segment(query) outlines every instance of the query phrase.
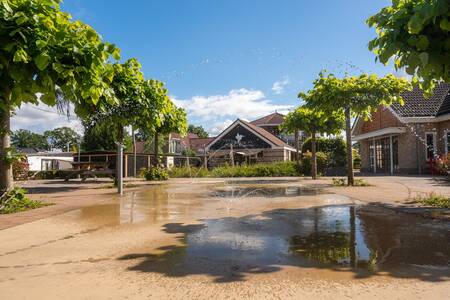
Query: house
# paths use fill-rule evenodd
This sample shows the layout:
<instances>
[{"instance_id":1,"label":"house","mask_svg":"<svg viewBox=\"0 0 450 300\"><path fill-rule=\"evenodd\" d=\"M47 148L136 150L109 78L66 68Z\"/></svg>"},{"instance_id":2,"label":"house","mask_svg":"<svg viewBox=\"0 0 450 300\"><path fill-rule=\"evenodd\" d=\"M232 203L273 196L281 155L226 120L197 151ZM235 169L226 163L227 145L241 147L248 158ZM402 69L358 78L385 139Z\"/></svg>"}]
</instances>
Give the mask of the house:
<instances>
[{"instance_id":1,"label":"house","mask_svg":"<svg viewBox=\"0 0 450 300\"><path fill-rule=\"evenodd\" d=\"M206 145L215 138L200 138L197 134L189 133L184 137L177 133L170 133L168 140L168 147L167 152L172 154L179 155L183 154L183 151L189 149L193 151L198 155L204 155L205 151Z\"/></svg>"},{"instance_id":2,"label":"house","mask_svg":"<svg viewBox=\"0 0 450 300\"><path fill-rule=\"evenodd\" d=\"M396 104L389 107L379 107L370 120L356 119L352 131L353 139L359 143L361 159L361 171L369 173L398 174L422 174L430 171L434 160L440 156L447 155L450 151L450 84L440 84L435 89L431 97L427 100L420 89L416 88L412 91L403 93L404 105Z\"/></svg>"},{"instance_id":3,"label":"house","mask_svg":"<svg viewBox=\"0 0 450 300\"><path fill-rule=\"evenodd\" d=\"M293 160L295 153L295 148L288 144L287 136L282 134L279 130L279 126L284 121L284 116L276 112L251 122L238 119L211 141L206 147L211 166L219 165L231 161L238 164L243 163L286 161Z\"/></svg>"},{"instance_id":4,"label":"house","mask_svg":"<svg viewBox=\"0 0 450 300\"><path fill-rule=\"evenodd\" d=\"M45 152L37 151L33 153L26 148L26 155L29 166L29 171L43 171L64 170L71 169L73 161L73 152Z\"/></svg>"}]
</instances>

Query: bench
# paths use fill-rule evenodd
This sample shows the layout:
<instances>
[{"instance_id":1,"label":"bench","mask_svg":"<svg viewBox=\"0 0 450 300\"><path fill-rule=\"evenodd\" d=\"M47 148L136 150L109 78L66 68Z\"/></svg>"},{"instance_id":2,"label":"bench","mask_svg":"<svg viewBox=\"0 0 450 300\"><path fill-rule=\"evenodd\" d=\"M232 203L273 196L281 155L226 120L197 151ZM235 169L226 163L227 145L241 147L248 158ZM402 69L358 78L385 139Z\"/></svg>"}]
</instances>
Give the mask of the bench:
<instances>
[{"instance_id":1,"label":"bench","mask_svg":"<svg viewBox=\"0 0 450 300\"><path fill-rule=\"evenodd\" d=\"M82 182L86 181L86 179L91 177L95 179L97 175L107 175L111 178L114 178L115 172L116 171L111 169L107 169L105 170L75 170L69 174L65 177L64 181L67 182L77 176L80 175L82 179Z\"/></svg>"}]
</instances>

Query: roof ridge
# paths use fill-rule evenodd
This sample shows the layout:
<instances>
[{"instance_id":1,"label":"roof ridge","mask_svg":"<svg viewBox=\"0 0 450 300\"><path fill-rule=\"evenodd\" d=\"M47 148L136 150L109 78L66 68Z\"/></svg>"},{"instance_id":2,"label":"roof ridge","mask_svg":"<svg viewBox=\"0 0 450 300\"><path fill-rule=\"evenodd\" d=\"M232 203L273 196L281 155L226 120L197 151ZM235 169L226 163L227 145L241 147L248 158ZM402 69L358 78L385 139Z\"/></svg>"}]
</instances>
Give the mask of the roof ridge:
<instances>
[{"instance_id":1,"label":"roof ridge","mask_svg":"<svg viewBox=\"0 0 450 300\"><path fill-rule=\"evenodd\" d=\"M264 132L264 134L268 134L272 137L280 142L285 146L292 147L278 137L270 132L260 127L249 122L247 122L243 120L241 120L243 123L249 126L260 134L264 136L261 132ZM261 131L262 130L264 131Z\"/></svg>"}]
</instances>

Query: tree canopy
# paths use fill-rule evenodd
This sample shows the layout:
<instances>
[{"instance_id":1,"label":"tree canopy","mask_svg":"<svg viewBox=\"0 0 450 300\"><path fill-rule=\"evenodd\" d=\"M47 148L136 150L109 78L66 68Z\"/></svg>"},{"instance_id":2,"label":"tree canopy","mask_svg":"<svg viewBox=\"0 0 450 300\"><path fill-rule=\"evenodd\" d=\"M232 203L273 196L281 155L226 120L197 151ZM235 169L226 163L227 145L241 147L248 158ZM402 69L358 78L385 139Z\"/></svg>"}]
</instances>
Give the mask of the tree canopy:
<instances>
[{"instance_id":1,"label":"tree canopy","mask_svg":"<svg viewBox=\"0 0 450 300\"><path fill-rule=\"evenodd\" d=\"M42 150L49 150L50 146L47 139L44 135L33 132L29 130L20 129L13 132L11 136L12 144L16 149L25 148L32 148Z\"/></svg>"},{"instance_id":2,"label":"tree canopy","mask_svg":"<svg viewBox=\"0 0 450 300\"><path fill-rule=\"evenodd\" d=\"M289 133L299 130L309 134L314 133L319 133L336 134L340 132L344 126L344 118L342 113L325 113L324 111L311 108L307 107L299 107L295 110L287 114L283 123L281 126L281 129Z\"/></svg>"},{"instance_id":3,"label":"tree canopy","mask_svg":"<svg viewBox=\"0 0 450 300\"><path fill-rule=\"evenodd\" d=\"M360 116L364 118L369 118L371 113L377 109L380 105L390 105L395 102L404 103L400 95L404 91L411 89L411 85L405 78L398 78L393 75L388 75L384 77L379 77L375 74L371 75L364 74L357 76L338 78L331 74L326 74L322 71L317 79L313 82L313 88L305 93L299 93L299 97L305 100L307 106L319 109L328 112L343 112L346 108L350 109L353 116Z\"/></svg>"},{"instance_id":4,"label":"tree canopy","mask_svg":"<svg viewBox=\"0 0 450 300\"><path fill-rule=\"evenodd\" d=\"M71 128L67 127L59 127L61 128L56 128L52 130L45 131L44 134L45 137L49 143L51 148L58 149L62 149L60 150L65 151L69 145L69 149L74 149L72 148L76 147L81 140L81 136Z\"/></svg>"},{"instance_id":5,"label":"tree canopy","mask_svg":"<svg viewBox=\"0 0 450 300\"><path fill-rule=\"evenodd\" d=\"M114 75L112 67L107 62L110 57L119 58L119 49L111 44L103 42L95 30L79 21L72 21L69 14L61 12L59 6L60 0L8 0L0 2L0 98L7 100L0 103L0 109L12 109L24 102L31 102L35 103L39 100L48 105L56 105L57 89L64 95L64 99L69 100L74 103L77 114L85 112L88 106L99 104L100 97L111 94L109 85L112 81ZM113 100L109 97L104 97L108 102Z\"/></svg>"},{"instance_id":6,"label":"tree canopy","mask_svg":"<svg viewBox=\"0 0 450 300\"><path fill-rule=\"evenodd\" d=\"M201 125L197 126L192 124L191 123L188 127L187 131L190 133L192 133L196 134L201 138L206 138L210 135L206 131Z\"/></svg>"},{"instance_id":7,"label":"tree canopy","mask_svg":"<svg viewBox=\"0 0 450 300\"><path fill-rule=\"evenodd\" d=\"M392 5L384 8L366 21L370 27L375 27L378 36L369 42L369 48L383 64L387 64L389 60L393 57L396 69L404 68L408 74L417 76L422 82L422 88L430 91L436 81L450 82L450 2L446 0L393 0Z\"/></svg>"},{"instance_id":8,"label":"tree canopy","mask_svg":"<svg viewBox=\"0 0 450 300\"><path fill-rule=\"evenodd\" d=\"M300 106L295 111L288 113L281 127L281 129L287 132L296 132L300 130L311 135L312 155L312 166L311 173L314 180L317 176L316 138L316 133L325 133L332 134L339 133L344 125L344 117L342 112L326 112L322 110L312 108L305 106ZM299 147L297 143L295 147Z\"/></svg>"},{"instance_id":9,"label":"tree canopy","mask_svg":"<svg viewBox=\"0 0 450 300\"><path fill-rule=\"evenodd\" d=\"M115 151L117 147L116 143L118 134L118 129L116 125L112 127L106 123L101 123L97 124L88 122L83 122L84 130L84 135L81 147L83 151ZM127 151L131 150L132 140L129 134L124 130L123 141L125 150Z\"/></svg>"},{"instance_id":10,"label":"tree canopy","mask_svg":"<svg viewBox=\"0 0 450 300\"><path fill-rule=\"evenodd\" d=\"M143 111L142 103L143 101L143 92L144 77L141 71L141 66L136 59L130 59L122 64L116 63L112 65L113 69L114 79L110 85L115 99L115 103L109 103L105 105L106 110L98 110L90 114L86 119L86 125L92 123L88 126L92 127L100 124L116 128L119 128L116 138L116 142L122 139L124 127L132 125L138 120L140 115Z\"/></svg>"},{"instance_id":11,"label":"tree canopy","mask_svg":"<svg viewBox=\"0 0 450 300\"><path fill-rule=\"evenodd\" d=\"M61 0L1 0L0 5L0 156L0 190L9 189L13 183L11 163L10 136L10 117L12 112L23 103L27 102L36 104L40 101L51 106L70 102L74 104L76 115L83 116L96 109L102 109L105 104L112 104L116 100L109 86L114 76L114 68L109 64L110 58L119 59L120 50L113 45L102 41L96 31L89 26L79 21L72 21L69 14L61 12L59 5Z\"/></svg>"}]
</instances>

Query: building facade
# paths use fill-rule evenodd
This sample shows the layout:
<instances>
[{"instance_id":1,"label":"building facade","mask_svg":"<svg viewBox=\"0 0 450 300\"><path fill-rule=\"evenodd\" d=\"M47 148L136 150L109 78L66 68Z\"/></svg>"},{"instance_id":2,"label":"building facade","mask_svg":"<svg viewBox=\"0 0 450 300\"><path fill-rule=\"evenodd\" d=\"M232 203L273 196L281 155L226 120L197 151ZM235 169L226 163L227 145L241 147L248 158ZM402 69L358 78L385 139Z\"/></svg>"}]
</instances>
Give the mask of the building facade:
<instances>
[{"instance_id":1,"label":"building facade","mask_svg":"<svg viewBox=\"0 0 450 300\"><path fill-rule=\"evenodd\" d=\"M210 166L214 166L226 163L240 164L245 163L249 164L254 163L266 163L278 161L289 161L294 159L295 149L288 142L287 136L283 134L278 130L284 119L284 116L278 113L274 113L251 122L238 119L210 142L206 148L208 154Z\"/></svg>"},{"instance_id":2,"label":"building facade","mask_svg":"<svg viewBox=\"0 0 450 300\"><path fill-rule=\"evenodd\" d=\"M365 173L396 174L425 174L433 171L433 163L438 158L449 154L450 150L450 85L442 84L435 88L433 95L429 99L425 98L422 92L417 88L412 91L403 93L404 105L396 104L389 107L379 107L369 120L357 119L354 124L352 133L354 141L358 141L361 158L361 171Z\"/></svg>"},{"instance_id":3,"label":"building facade","mask_svg":"<svg viewBox=\"0 0 450 300\"><path fill-rule=\"evenodd\" d=\"M202 165L205 164L204 160L206 156L208 166L212 167L223 164L234 164L283 161L293 160L295 153L294 145L295 145L294 135L288 135L281 132L278 128L284 120L284 115L276 112L251 122L238 119L216 137L201 138L194 134L189 134L183 137L175 133L170 134L167 143L167 152L178 156L183 156L184 150L189 149L200 159ZM191 159L191 162L199 163L196 161Z\"/></svg>"}]
</instances>

